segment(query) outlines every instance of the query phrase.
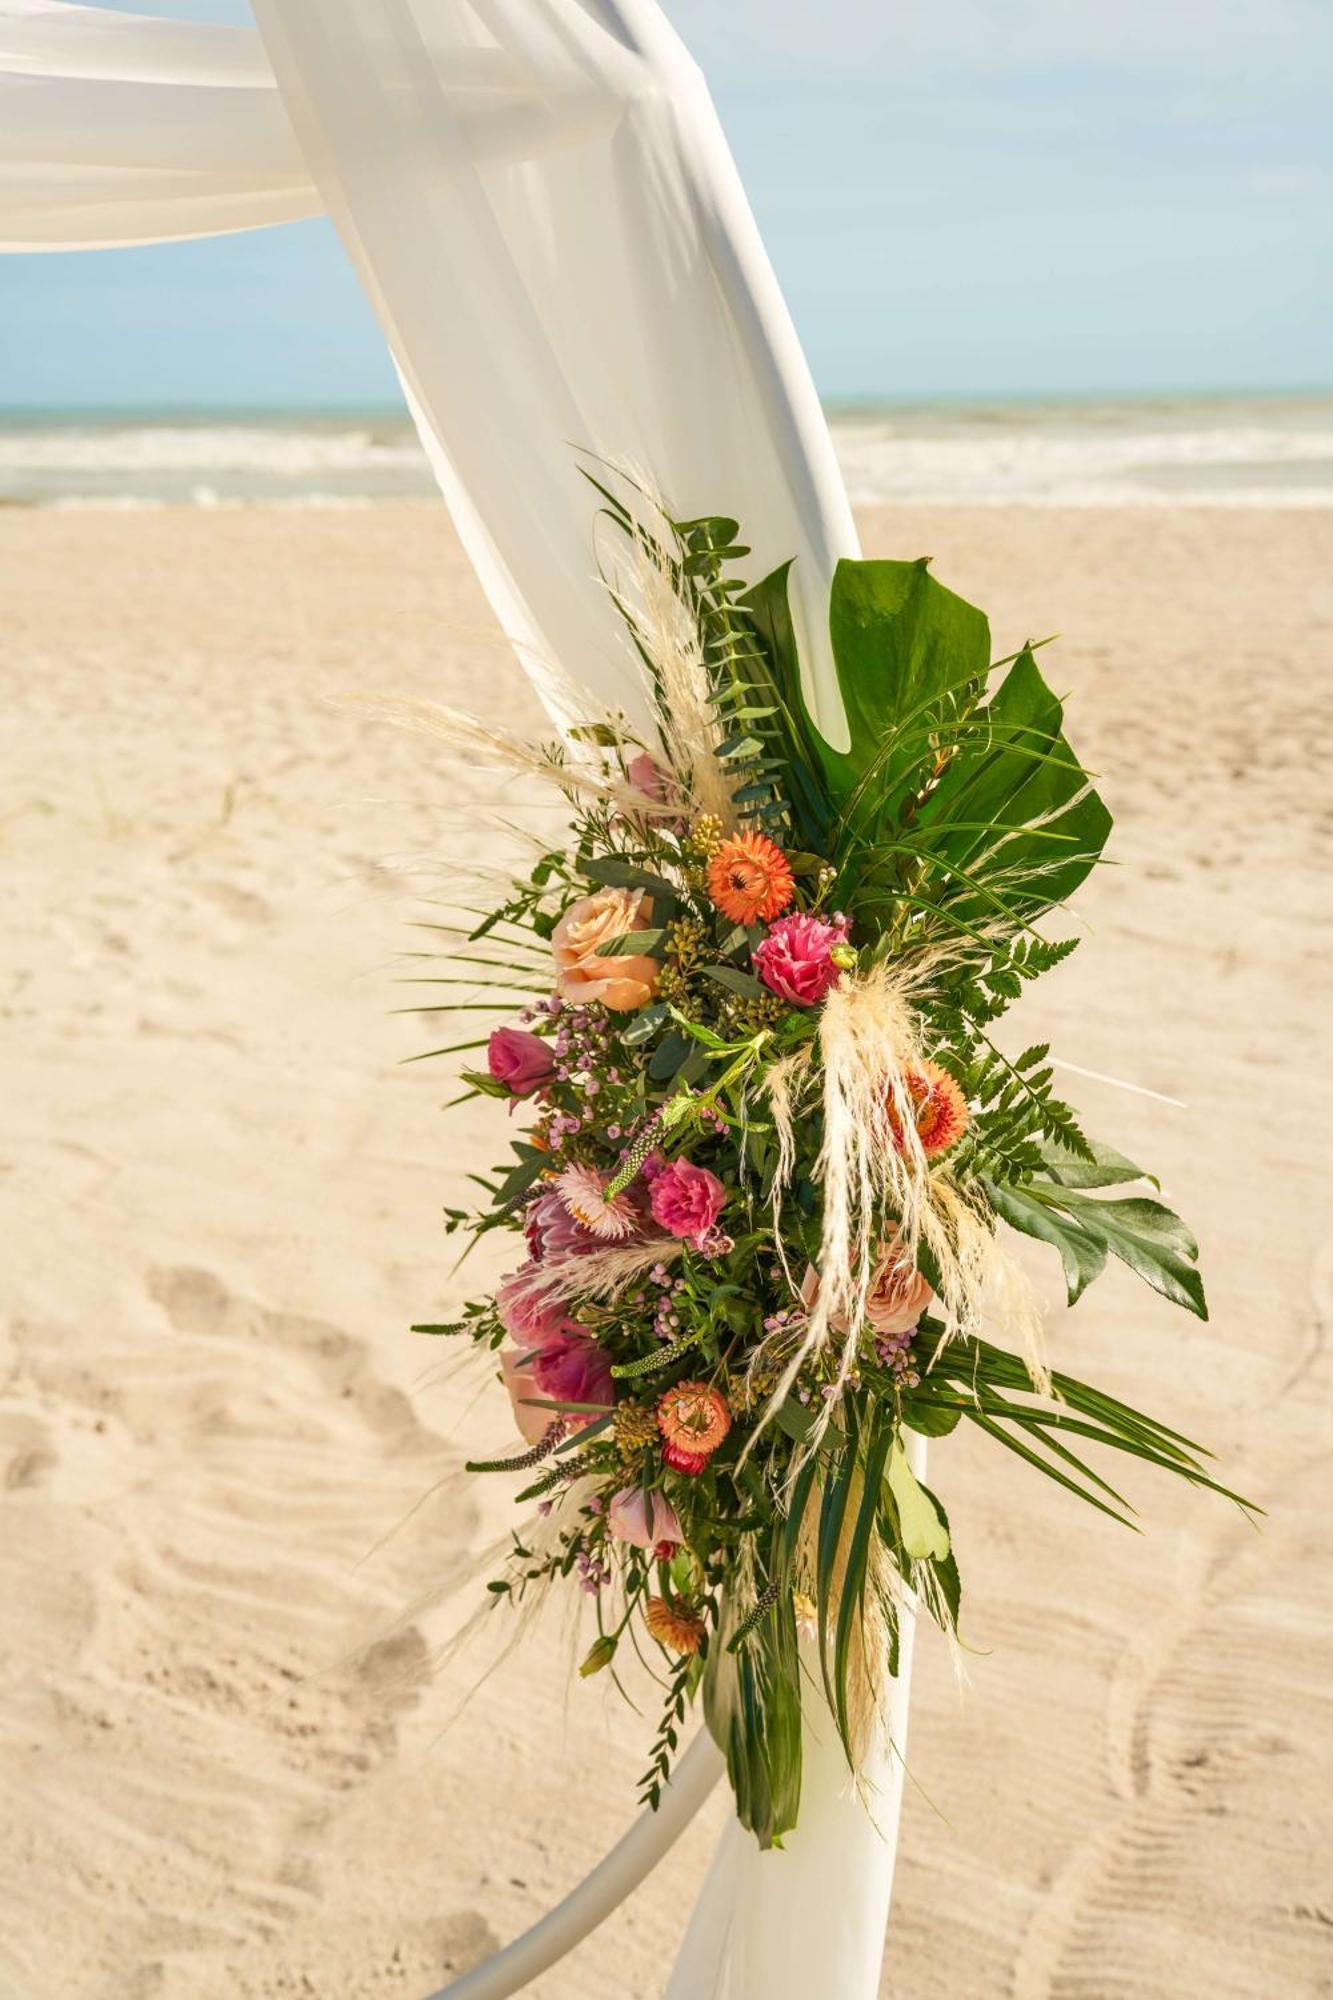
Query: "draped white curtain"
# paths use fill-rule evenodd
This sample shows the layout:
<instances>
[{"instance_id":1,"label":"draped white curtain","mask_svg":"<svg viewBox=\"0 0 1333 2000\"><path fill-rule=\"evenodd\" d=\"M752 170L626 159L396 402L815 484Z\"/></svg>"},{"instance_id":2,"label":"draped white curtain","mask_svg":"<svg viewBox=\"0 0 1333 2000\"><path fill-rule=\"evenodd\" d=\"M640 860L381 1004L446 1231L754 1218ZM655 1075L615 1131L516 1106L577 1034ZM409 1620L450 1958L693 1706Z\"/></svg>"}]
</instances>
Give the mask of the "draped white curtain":
<instances>
[{"instance_id":1,"label":"draped white curtain","mask_svg":"<svg viewBox=\"0 0 1333 2000\"><path fill-rule=\"evenodd\" d=\"M580 452L641 470L679 516L724 511L741 519L753 575L794 556L793 604L812 703L827 735L846 741L827 642L827 590L836 559L858 553L855 531L817 398L701 76L653 0L254 0L259 32L177 24L41 0L0 0L0 247L19 250L95 247L204 235L329 212L377 312L446 500L502 625L557 713L560 676L643 722L647 713L639 672L593 563L595 496L576 471ZM876 1991L902 1778L887 1736L876 1761L873 1820L851 1794L826 1711L814 1700L803 1821L785 1853L761 1856L737 1826L725 1835L670 1989L674 2000L865 2000ZM906 1720L906 1664L887 1726L900 1743Z\"/></svg>"}]
</instances>

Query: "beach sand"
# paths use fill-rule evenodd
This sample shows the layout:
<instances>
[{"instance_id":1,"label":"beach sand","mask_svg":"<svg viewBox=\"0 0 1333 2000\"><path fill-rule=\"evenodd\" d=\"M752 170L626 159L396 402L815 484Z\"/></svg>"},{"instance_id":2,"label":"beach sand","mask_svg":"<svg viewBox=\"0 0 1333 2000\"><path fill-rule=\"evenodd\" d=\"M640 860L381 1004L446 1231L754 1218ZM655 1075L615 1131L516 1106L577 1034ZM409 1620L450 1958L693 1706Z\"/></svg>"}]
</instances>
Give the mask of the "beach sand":
<instances>
[{"instance_id":1,"label":"beach sand","mask_svg":"<svg viewBox=\"0 0 1333 2000\"><path fill-rule=\"evenodd\" d=\"M583 1874L628 1819L651 1728L590 1683L567 1690L567 1643L543 1629L447 1728L467 1666L432 1667L438 1641L480 1594L475 1561L507 1519L507 1482L463 1482L461 1459L509 1435L498 1390L441 1376L439 1349L414 1334L500 1268L479 1257L455 1278L439 1212L494 1155L503 1120L489 1103L443 1118L453 1066L398 1060L453 1035L403 1007L407 924L449 860L498 857L487 774L446 774L432 745L334 701L348 688L443 697L513 720L537 715L437 506L345 512L9 512L0 518L3 630L3 1328L0 1334L0 1993L7 2000L354 2000L421 1996L516 1932ZM1047 671L1075 696L1070 729L1116 814L1115 859L1083 892L1089 939L1025 1004L1025 1026L1074 1061L1184 1101L1186 1110L1073 1078L1093 1129L1154 1166L1201 1236L1214 1318L1200 1326L1117 1271L1049 1331L1053 1357L1214 1446L1225 1477L1270 1511L1260 1531L1211 1497L1131 1475L1148 1532L1130 1536L985 1443L955 1437L933 1451L966 1577L967 1688L931 1632L920 1646L904 1827L884 1988L898 2000L1092 2000L1333 1995L1333 1531L1328 1019L1330 992L1330 515L1219 510L882 512L865 523L871 553L933 554L939 576L991 610L997 650L1058 630ZM723 1807L720 1797L631 1905L532 1992L544 2000L658 1995Z\"/></svg>"}]
</instances>

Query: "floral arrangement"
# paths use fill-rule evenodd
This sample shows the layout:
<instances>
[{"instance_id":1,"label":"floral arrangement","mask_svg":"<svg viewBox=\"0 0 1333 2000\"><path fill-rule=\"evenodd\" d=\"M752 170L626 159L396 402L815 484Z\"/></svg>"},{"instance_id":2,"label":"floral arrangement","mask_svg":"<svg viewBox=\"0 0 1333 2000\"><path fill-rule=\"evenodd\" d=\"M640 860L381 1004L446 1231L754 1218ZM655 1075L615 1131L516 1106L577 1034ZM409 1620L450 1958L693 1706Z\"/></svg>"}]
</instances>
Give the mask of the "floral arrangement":
<instances>
[{"instance_id":1,"label":"floral arrangement","mask_svg":"<svg viewBox=\"0 0 1333 2000\"><path fill-rule=\"evenodd\" d=\"M654 1662L664 1706L641 1792L657 1804L687 1705L697 1696L726 1758L740 1816L765 1846L779 1841L799 1815L802 1703L822 1693L855 1769L897 1659L899 1625L909 1602L956 1631L962 1587L945 1503L915 1472L909 1444L969 1424L1089 1505L1127 1521L1130 1505L1085 1454L1102 1445L1219 1492L1200 1449L1164 1425L1045 1365L1035 1301L1004 1237L1017 1229L1058 1251L1072 1304L1113 1256L1186 1311L1207 1316L1193 1238L1132 1162L1083 1133L1042 1044L1006 1054L994 1026L1026 984L1064 959L1077 941L1037 930L1098 862L1111 820L1063 733L1063 712L1029 649L993 666L985 617L935 581L924 562L842 562L832 584L828 622L848 741L842 748L818 728L804 693L784 569L747 588L734 521L652 519L598 483L618 559L608 582L642 659L657 728L637 733L621 716L587 717L553 745L531 745L444 710L423 718L454 741L551 778L567 797L572 825L497 906L450 927L448 981L523 997L516 1020L435 1055L486 1048L464 1085L528 1115L476 1214L448 1211L450 1229L515 1234L520 1258L496 1294L421 1332L464 1336L495 1354L526 1449L468 1470L524 1475L517 1499L530 1511L490 1592L514 1603L569 1578L592 1600L598 1632L581 1672L611 1671L627 1646Z\"/></svg>"}]
</instances>

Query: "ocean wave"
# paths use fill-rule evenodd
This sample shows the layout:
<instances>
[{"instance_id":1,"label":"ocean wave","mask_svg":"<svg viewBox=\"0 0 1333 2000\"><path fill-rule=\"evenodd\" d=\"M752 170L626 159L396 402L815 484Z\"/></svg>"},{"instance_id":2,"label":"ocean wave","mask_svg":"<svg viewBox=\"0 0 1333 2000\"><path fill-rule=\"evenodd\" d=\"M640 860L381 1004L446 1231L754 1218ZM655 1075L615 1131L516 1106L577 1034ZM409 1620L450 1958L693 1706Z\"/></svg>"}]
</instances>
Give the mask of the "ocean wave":
<instances>
[{"instance_id":1,"label":"ocean wave","mask_svg":"<svg viewBox=\"0 0 1333 2000\"><path fill-rule=\"evenodd\" d=\"M1333 506L1333 401L1269 404L1240 400L1207 405L997 406L975 410L862 408L833 412L832 435L852 497L858 504L1117 506L1207 505L1294 508ZM0 421L0 504L49 507L142 506L230 507L254 503L328 509L432 495L436 490L424 455L407 420L389 416L257 419Z\"/></svg>"},{"instance_id":2,"label":"ocean wave","mask_svg":"<svg viewBox=\"0 0 1333 2000\"><path fill-rule=\"evenodd\" d=\"M73 427L0 431L0 476L33 473L153 475L163 473L240 473L290 480L321 474L422 467L424 459L415 437L405 426L396 430L251 427L204 424L173 426L154 425L80 429Z\"/></svg>"},{"instance_id":3,"label":"ocean wave","mask_svg":"<svg viewBox=\"0 0 1333 2000\"><path fill-rule=\"evenodd\" d=\"M1303 430L1274 425L1109 431L1099 427L1038 431L1018 427L999 433L993 428L959 436L906 434L891 423L844 421L833 424L834 441L853 501L861 503L1132 505L1140 504L1323 505L1333 503L1333 428Z\"/></svg>"}]
</instances>

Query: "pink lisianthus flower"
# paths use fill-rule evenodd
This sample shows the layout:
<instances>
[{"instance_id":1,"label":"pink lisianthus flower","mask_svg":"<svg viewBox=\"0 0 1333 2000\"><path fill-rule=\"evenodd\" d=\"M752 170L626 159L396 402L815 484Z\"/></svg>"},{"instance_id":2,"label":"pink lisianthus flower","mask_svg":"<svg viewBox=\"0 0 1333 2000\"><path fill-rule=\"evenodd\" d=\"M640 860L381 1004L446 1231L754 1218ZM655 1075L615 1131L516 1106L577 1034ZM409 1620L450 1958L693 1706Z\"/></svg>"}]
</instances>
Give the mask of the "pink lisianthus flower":
<instances>
[{"instance_id":1,"label":"pink lisianthus flower","mask_svg":"<svg viewBox=\"0 0 1333 2000\"><path fill-rule=\"evenodd\" d=\"M544 1039L529 1031L505 1026L492 1031L488 1042L487 1059L489 1075L508 1089L514 1098L529 1098L552 1081L555 1071L550 1049Z\"/></svg>"},{"instance_id":2,"label":"pink lisianthus flower","mask_svg":"<svg viewBox=\"0 0 1333 2000\"><path fill-rule=\"evenodd\" d=\"M526 1350L540 1348L556 1335L566 1331L574 1324L563 1301L546 1296L534 1281L538 1274L535 1263L530 1263L502 1279L496 1291L496 1312L506 1331Z\"/></svg>"},{"instance_id":3,"label":"pink lisianthus flower","mask_svg":"<svg viewBox=\"0 0 1333 2000\"><path fill-rule=\"evenodd\" d=\"M532 1360L531 1371L542 1397L551 1401L595 1405L609 1410L614 1404L615 1393L610 1360L595 1338L571 1324L570 1330L559 1332L546 1341ZM564 1419L572 1430L582 1429L595 1419L591 1412L568 1412ZM560 1412L543 1412L549 1420Z\"/></svg>"},{"instance_id":4,"label":"pink lisianthus flower","mask_svg":"<svg viewBox=\"0 0 1333 2000\"><path fill-rule=\"evenodd\" d=\"M613 1536L638 1548L659 1550L662 1544L679 1545L683 1538L680 1522L670 1502L661 1493L651 1493L641 1488L627 1487L615 1495L608 1510L608 1527Z\"/></svg>"},{"instance_id":5,"label":"pink lisianthus flower","mask_svg":"<svg viewBox=\"0 0 1333 2000\"><path fill-rule=\"evenodd\" d=\"M772 991L794 1006L809 1007L819 1004L840 978L842 969L833 955L836 948L846 942L849 929L845 921L832 922L810 915L797 913L777 920L753 952L752 961L758 977Z\"/></svg>"},{"instance_id":6,"label":"pink lisianthus flower","mask_svg":"<svg viewBox=\"0 0 1333 2000\"><path fill-rule=\"evenodd\" d=\"M718 1217L727 1199L726 1187L711 1173L685 1160L678 1160L662 1167L652 1180L650 1193L651 1209L654 1220L674 1237L692 1242L696 1247L703 1248L714 1233Z\"/></svg>"},{"instance_id":7,"label":"pink lisianthus flower","mask_svg":"<svg viewBox=\"0 0 1333 2000\"><path fill-rule=\"evenodd\" d=\"M653 756L647 751L641 751L628 760L626 771L629 782L642 796L656 803L666 803L671 795L668 776Z\"/></svg>"}]
</instances>

